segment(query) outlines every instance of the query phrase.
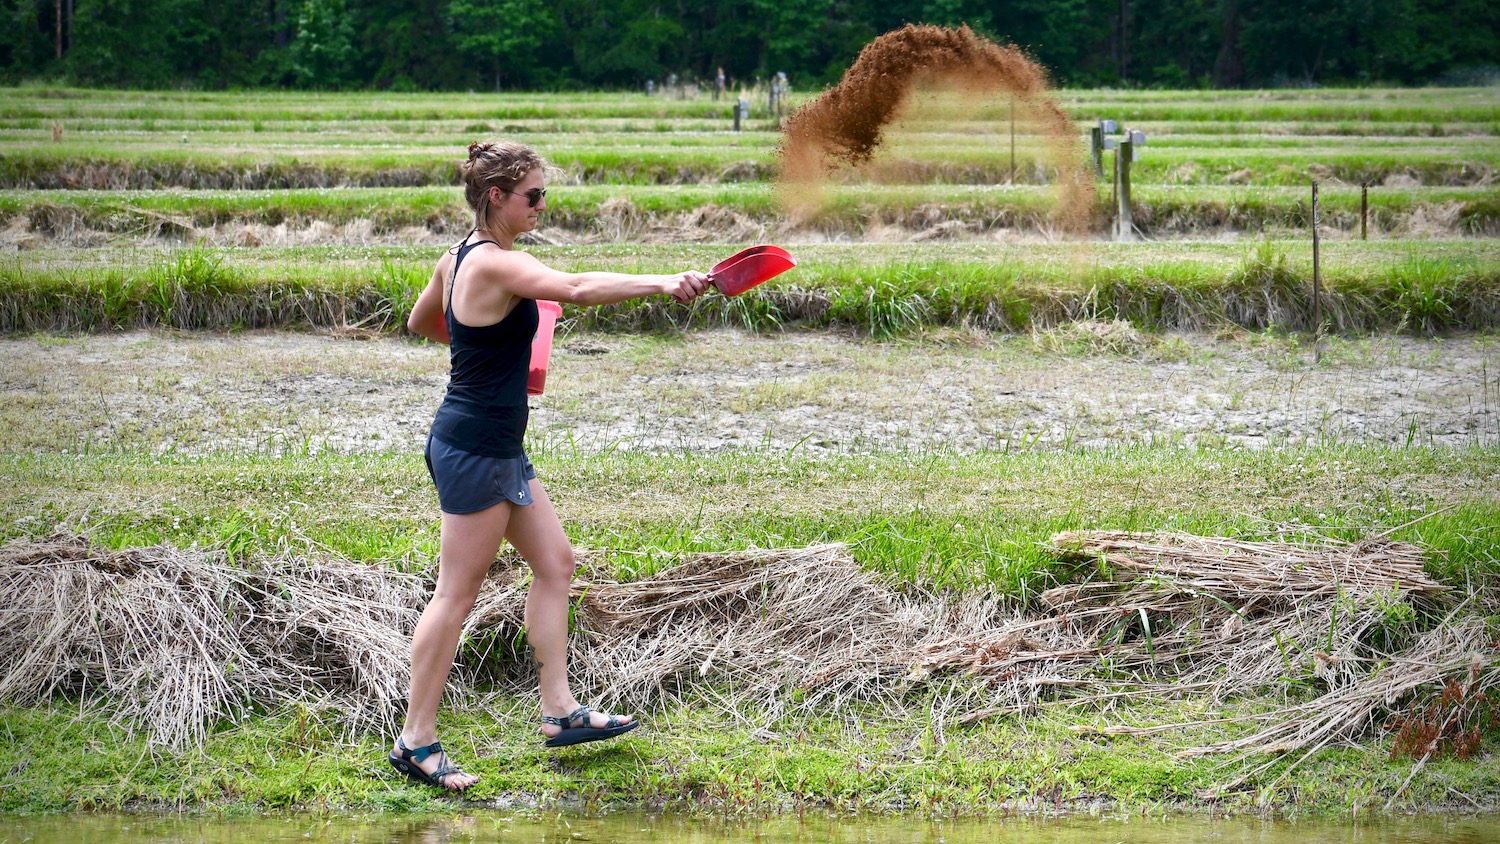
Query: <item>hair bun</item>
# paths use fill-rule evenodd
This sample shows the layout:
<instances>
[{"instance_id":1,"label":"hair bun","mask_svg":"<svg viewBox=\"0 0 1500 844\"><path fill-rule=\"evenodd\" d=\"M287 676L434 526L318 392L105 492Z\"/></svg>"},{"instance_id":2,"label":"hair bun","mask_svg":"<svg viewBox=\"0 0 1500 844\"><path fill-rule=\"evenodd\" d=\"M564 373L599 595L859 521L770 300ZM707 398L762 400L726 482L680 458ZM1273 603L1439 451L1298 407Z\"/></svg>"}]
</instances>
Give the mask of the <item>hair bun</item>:
<instances>
[{"instance_id":1,"label":"hair bun","mask_svg":"<svg viewBox=\"0 0 1500 844\"><path fill-rule=\"evenodd\" d=\"M472 161L481 153L488 150L492 146L490 143L472 142L468 147L468 160Z\"/></svg>"}]
</instances>

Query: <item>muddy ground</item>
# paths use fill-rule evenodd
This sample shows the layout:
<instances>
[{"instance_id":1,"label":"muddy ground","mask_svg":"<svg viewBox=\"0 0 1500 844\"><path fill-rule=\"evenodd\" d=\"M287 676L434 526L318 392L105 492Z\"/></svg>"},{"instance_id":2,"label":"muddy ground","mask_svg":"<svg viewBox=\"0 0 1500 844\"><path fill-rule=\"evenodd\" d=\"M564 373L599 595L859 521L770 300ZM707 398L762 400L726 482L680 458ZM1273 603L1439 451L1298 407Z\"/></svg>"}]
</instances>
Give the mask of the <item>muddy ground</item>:
<instances>
[{"instance_id":1,"label":"muddy ground","mask_svg":"<svg viewBox=\"0 0 1500 844\"><path fill-rule=\"evenodd\" d=\"M1008 336L947 332L883 344L832 333L758 335L720 330L665 337L567 332L556 345L546 396L533 400L532 437L587 452L613 448L704 451L761 447L839 453L895 449L1003 450L1163 443L1185 447L1245 447L1335 441L1436 445L1500 444L1500 339L1494 336L1337 338L1326 340L1318 363L1303 340L1241 333L1158 337L1139 334L1123 324L1085 323L1044 335ZM356 338L306 333L187 334L131 332L111 335L6 337L0 343L0 450L11 452L116 448L197 453L216 450L419 451L446 380L446 347L395 337Z\"/></svg>"}]
</instances>

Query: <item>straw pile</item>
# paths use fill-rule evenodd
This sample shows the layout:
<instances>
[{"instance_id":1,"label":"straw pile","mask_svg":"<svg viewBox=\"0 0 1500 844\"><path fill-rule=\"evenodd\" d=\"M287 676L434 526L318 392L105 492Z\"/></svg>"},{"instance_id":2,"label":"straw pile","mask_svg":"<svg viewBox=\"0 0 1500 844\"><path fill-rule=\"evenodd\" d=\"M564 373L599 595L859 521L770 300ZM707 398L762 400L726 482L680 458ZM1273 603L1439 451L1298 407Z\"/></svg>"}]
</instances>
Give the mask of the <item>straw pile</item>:
<instances>
[{"instance_id":1,"label":"straw pile","mask_svg":"<svg viewBox=\"0 0 1500 844\"><path fill-rule=\"evenodd\" d=\"M656 699L683 697L693 686L708 683L770 708L772 717L790 705L789 690L798 690L799 706L831 710L850 699L894 702L912 666L912 643L929 629L934 602L922 596L893 591L852 560L845 545L831 544L794 549L699 555L652 578L632 583L580 580L575 583L576 623L585 632L573 639L570 660L580 686L610 705L637 706ZM469 621L471 630L519 629L525 588L513 581L483 593Z\"/></svg>"},{"instance_id":2,"label":"straw pile","mask_svg":"<svg viewBox=\"0 0 1500 844\"><path fill-rule=\"evenodd\" d=\"M1364 674L1376 653L1369 648L1376 632L1400 637L1412 631L1389 629L1388 621L1409 616L1410 600L1433 599L1445 590L1422 572L1423 554L1415 546L1379 541L1312 548L1276 542L1248 542L1173 534L1136 535L1114 532L1057 534L1051 543L1063 559L1102 563L1112 574L1108 579L1066 584L1041 594L1048 615L976 639L954 638L924 648L929 665L945 667L961 666L972 675L1004 679L1021 669L1078 679L1091 676L1105 658L1127 685L1147 676L1221 698L1262 686L1303 668L1334 686ZM1009 701L1011 707L1034 702L1035 697Z\"/></svg>"},{"instance_id":3,"label":"straw pile","mask_svg":"<svg viewBox=\"0 0 1500 844\"><path fill-rule=\"evenodd\" d=\"M100 696L124 726L145 729L153 742L172 746L197 741L218 721L238 719L252 709L298 700L324 700L343 713L350 731L388 726L405 694L409 676L407 636L428 592L420 578L338 559L272 559L250 570L230 565L222 554L157 547L111 552L72 536L55 536L37 543L13 543L0 549L0 589L9 597L0 613L0 701L24 704L42 702L58 691Z\"/></svg>"},{"instance_id":4,"label":"straw pile","mask_svg":"<svg viewBox=\"0 0 1500 844\"><path fill-rule=\"evenodd\" d=\"M1175 534L1061 533L1051 540L1060 558L1099 563L1110 578L1056 587L1040 596L1049 614L977 639L953 638L924 649L929 665L962 667L969 674L1002 682L1026 674L1030 688L1050 684L1084 688L1097 700L1118 700L1134 696L1195 694L1219 701L1288 679L1307 682L1325 691L1314 699L1256 717L1268 726L1246 738L1184 751L1186 755L1233 751L1278 753L1353 738L1404 694L1464 671L1489 648L1483 623L1449 621L1425 633L1416 627L1417 608L1433 609L1447 589L1425 576L1421 549L1381 539L1352 544L1329 542L1313 547L1276 542L1249 542ZM967 720L1034 705L1039 695L1018 694L1014 682L990 708L967 716ZM1105 728L1107 734L1165 732L1187 725Z\"/></svg>"},{"instance_id":5,"label":"straw pile","mask_svg":"<svg viewBox=\"0 0 1500 844\"><path fill-rule=\"evenodd\" d=\"M1444 601L1444 587L1425 577L1419 548L1381 540L1312 546L1160 534L1092 533L1058 534L1053 547L1091 576L1044 592L1038 608L1025 614L996 595L938 596L891 586L858 565L843 545L699 555L637 583L577 580L571 660L579 696L614 709L714 694L727 709L753 705L771 719L793 709L837 718L840 705L852 700L900 711L914 687L938 689L937 724L1029 709L1048 699L1114 701L1136 696L1196 694L1220 700L1292 679L1322 693L1267 714L1253 735L1184 753L1284 751L1356 738L1403 696L1484 663L1481 692L1500 684L1483 624L1457 617L1424 632L1417 620ZM0 548L0 584L13 599L0 609L0 701L32 703L63 690L101 699L127 724L168 745L197 740L217 722L294 700L336 705L351 730L389 730L408 682L408 638L432 585L426 578L336 559L282 557L239 568L212 552L153 548L108 552L74 536ZM535 687L534 671L519 657L526 583L509 558L493 570L470 617L452 686L461 701L479 684L521 694ZM1106 732L1156 732L1182 726L1108 728ZM583 572L597 558L581 553Z\"/></svg>"}]
</instances>

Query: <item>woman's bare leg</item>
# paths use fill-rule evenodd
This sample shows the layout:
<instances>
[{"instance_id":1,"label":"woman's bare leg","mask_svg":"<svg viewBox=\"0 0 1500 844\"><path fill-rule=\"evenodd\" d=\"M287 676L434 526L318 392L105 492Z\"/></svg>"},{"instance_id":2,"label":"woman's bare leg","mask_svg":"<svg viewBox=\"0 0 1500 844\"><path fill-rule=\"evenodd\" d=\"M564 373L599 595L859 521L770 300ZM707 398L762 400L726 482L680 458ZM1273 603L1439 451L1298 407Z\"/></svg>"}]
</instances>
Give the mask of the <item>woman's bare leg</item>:
<instances>
[{"instance_id":1,"label":"woman's bare leg","mask_svg":"<svg viewBox=\"0 0 1500 844\"><path fill-rule=\"evenodd\" d=\"M413 634L411 687L402 739L407 748L424 747L436 741L436 714L454 658L464 622L474 605L484 578L492 564L511 519L512 504L506 501L476 513L466 514L442 514L440 537L440 560L438 578L433 596L423 613ZM464 788L476 781L477 777L467 774L449 776L444 783L451 789ZM442 760L431 755L417 765L429 773L437 769Z\"/></svg>"},{"instance_id":2,"label":"woman's bare leg","mask_svg":"<svg viewBox=\"0 0 1500 844\"><path fill-rule=\"evenodd\" d=\"M571 546L553 506L539 480L531 479L530 486L534 501L530 506L514 508L505 536L527 562L533 575L525 606L525 619L528 647L538 668L543 715L565 717L578 708L578 702L569 688L567 666L568 596L576 564ZM608 715L594 712L589 726L602 727L608 722ZM558 734L561 728L548 724L541 728L548 737ZM628 723L633 719L622 715L619 722Z\"/></svg>"}]
</instances>

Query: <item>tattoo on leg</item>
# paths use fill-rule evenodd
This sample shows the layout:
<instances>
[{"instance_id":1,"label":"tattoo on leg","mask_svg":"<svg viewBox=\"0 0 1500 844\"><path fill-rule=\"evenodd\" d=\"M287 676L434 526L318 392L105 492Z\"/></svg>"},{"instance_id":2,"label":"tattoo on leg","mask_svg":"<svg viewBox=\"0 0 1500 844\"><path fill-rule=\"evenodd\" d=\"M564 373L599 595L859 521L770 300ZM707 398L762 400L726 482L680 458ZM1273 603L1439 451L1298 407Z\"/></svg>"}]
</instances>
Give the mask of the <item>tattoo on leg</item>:
<instances>
[{"instance_id":1,"label":"tattoo on leg","mask_svg":"<svg viewBox=\"0 0 1500 844\"><path fill-rule=\"evenodd\" d=\"M537 659L534 647L528 644L527 647L528 657L536 666L539 672L544 666L544 665L541 661Z\"/></svg>"}]
</instances>

